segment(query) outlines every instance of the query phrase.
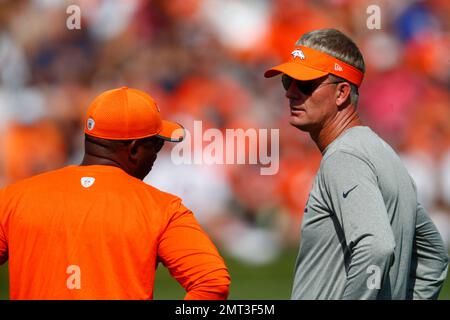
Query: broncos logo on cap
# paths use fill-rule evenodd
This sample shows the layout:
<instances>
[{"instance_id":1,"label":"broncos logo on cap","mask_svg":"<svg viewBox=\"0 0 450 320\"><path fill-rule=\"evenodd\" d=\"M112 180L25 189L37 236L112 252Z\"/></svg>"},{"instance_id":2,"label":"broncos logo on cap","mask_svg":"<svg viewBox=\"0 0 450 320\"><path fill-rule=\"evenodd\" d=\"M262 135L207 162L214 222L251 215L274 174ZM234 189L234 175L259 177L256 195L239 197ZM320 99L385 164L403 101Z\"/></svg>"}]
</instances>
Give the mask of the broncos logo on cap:
<instances>
[{"instance_id":1,"label":"broncos logo on cap","mask_svg":"<svg viewBox=\"0 0 450 320\"><path fill-rule=\"evenodd\" d=\"M292 50L291 54L295 60L296 56L297 57L301 59L302 60L306 59L305 58L305 56L302 50L298 49L297 49L293 51Z\"/></svg>"}]
</instances>

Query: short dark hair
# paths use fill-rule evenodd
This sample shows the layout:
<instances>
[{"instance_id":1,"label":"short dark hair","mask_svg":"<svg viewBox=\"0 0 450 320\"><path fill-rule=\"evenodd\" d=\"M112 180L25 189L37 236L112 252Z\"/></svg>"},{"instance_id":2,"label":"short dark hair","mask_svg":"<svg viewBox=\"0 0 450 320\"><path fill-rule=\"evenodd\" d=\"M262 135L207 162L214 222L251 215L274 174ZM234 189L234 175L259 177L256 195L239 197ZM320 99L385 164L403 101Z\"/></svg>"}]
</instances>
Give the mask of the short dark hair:
<instances>
[{"instance_id":1,"label":"short dark hair","mask_svg":"<svg viewBox=\"0 0 450 320\"><path fill-rule=\"evenodd\" d=\"M297 41L296 45L302 45L328 54L356 68L364 73L365 71L365 63L361 52L355 43L350 38L340 31L335 29L319 29L306 33ZM358 87L350 82L351 91L350 95L352 104L357 106L359 96ZM348 81L335 75L334 75L330 74L331 81Z\"/></svg>"}]
</instances>

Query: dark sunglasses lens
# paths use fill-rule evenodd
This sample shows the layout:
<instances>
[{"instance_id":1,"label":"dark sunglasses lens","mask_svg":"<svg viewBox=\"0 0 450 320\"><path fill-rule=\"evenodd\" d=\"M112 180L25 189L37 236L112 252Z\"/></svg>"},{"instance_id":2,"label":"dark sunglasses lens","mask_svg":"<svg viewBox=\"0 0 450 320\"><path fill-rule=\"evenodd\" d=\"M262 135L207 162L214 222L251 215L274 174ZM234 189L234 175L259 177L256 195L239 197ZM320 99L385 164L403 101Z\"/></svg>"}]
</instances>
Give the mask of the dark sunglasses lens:
<instances>
[{"instance_id":1,"label":"dark sunglasses lens","mask_svg":"<svg viewBox=\"0 0 450 320\"><path fill-rule=\"evenodd\" d=\"M315 89L315 87L316 83L313 81L307 81L301 82L297 81L297 86L300 91L305 95L311 95Z\"/></svg>"},{"instance_id":2,"label":"dark sunglasses lens","mask_svg":"<svg viewBox=\"0 0 450 320\"><path fill-rule=\"evenodd\" d=\"M283 86L286 91L290 88L292 81L295 81L297 87L299 91L303 93L305 95L311 95L315 89L316 85L316 82L312 80L313 81L300 81L296 80L289 76L285 74L282 77L282 82Z\"/></svg>"},{"instance_id":3,"label":"dark sunglasses lens","mask_svg":"<svg viewBox=\"0 0 450 320\"><path fill-rule=\"evenodd\" d=\"M283 88L287 91L289 89L293 79L290 77L284 74L283 76L282 74L282 82Z\"/></svg>"}]
</instances>

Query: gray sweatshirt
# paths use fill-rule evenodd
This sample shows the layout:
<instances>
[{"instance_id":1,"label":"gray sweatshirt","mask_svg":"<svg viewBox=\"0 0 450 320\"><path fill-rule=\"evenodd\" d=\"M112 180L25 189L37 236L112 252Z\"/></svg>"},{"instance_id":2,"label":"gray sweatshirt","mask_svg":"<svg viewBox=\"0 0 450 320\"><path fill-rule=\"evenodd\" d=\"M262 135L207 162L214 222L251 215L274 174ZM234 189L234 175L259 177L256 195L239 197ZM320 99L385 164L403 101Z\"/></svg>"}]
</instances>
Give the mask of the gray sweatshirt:
<instances>
[{"instance_id":1,"label":"gray sweatshirt","mask_svg":"<svg viewBox=\"0 0 450 320\"><path fill-rule=\"evenodd\" d=\"M295 271L292 299L437 299L447 274L448 258L441 236L423 208L417 201L417 191L414 183L400 159L390 146L379 137L368 127L358 126L347 130L326 148L307 203L302 223L301 240Z\"/></svg>"}]
</instances>

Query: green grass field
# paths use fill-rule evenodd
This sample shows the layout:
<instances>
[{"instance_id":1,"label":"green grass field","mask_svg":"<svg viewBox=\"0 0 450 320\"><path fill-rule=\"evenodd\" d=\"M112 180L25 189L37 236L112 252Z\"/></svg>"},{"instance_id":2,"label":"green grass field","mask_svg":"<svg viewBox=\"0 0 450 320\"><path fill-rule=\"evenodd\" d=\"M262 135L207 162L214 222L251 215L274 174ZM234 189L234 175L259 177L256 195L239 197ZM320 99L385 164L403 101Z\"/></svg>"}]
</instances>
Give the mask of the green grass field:
<instances>
[{"instance_id":1,"label":"green grass field","mask_svg":"<svg viewBox=\"0 0 450 320\"><path fill-rule=\"evenodd\" d=\"M231 274L232 280L230 299L272 299L276 300L283 299L289 299L291 290L293 270L296 254L295 250L287 250L274 262L268 265L255 267L250 265L243 264L233 259L225 257ZM184 291L178 283L172 279L167 271L164 267L160 266L157 271L154 295L154 299L182 299L184 295ZM3 265L0 269L0 299L7 299L7 267ZM440 299L450 300L450 275L446 281L440 296Z\"/></svg>"}]
</instances>

